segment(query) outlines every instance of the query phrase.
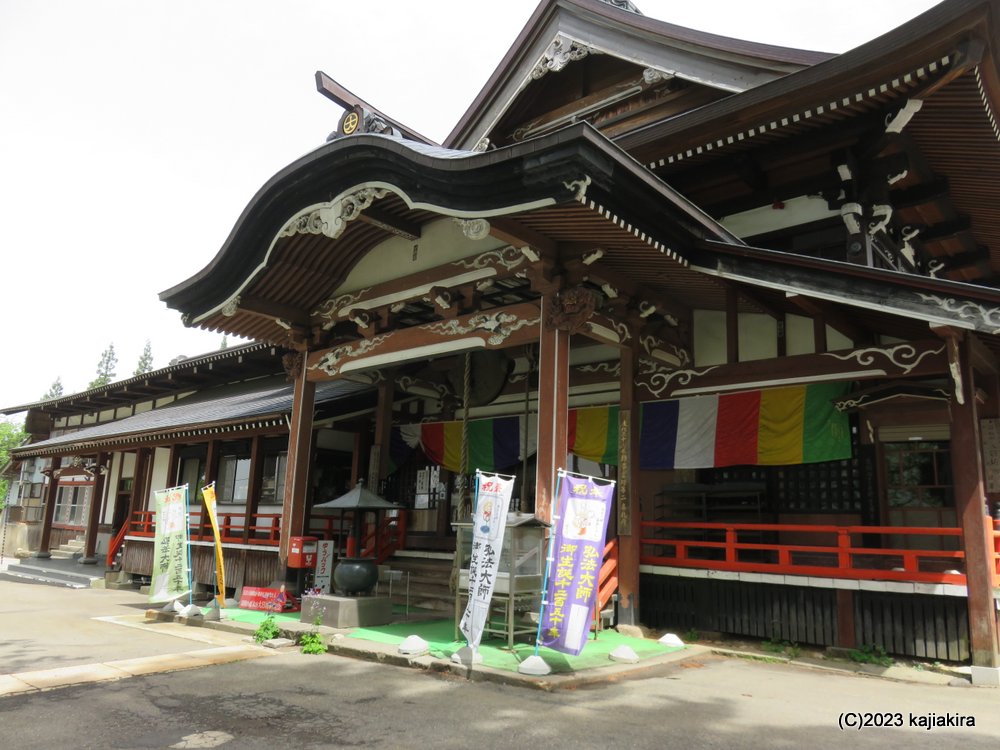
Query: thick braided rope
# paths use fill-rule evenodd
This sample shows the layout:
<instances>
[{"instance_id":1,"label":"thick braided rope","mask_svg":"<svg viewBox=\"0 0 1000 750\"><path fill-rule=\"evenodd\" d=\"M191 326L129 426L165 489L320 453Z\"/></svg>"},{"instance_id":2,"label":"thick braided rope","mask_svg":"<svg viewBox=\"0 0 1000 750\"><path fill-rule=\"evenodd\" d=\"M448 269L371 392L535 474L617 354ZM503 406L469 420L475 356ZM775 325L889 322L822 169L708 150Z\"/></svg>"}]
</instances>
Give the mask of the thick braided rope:
<instances>
[{"instance_id":1,"label":"thick braided rope","mask_svg":"<svg viewBox=\"0 0 1000 750\"><path fill-rule=\"evenodd\" d=\"M471 390L471 353L467 352L465 356L463 386L463 417L460 464L461 486L461 510L463 516L471 512L469 498L468 475L468 431L469 405Z\"/></svg>"}]
</instances>

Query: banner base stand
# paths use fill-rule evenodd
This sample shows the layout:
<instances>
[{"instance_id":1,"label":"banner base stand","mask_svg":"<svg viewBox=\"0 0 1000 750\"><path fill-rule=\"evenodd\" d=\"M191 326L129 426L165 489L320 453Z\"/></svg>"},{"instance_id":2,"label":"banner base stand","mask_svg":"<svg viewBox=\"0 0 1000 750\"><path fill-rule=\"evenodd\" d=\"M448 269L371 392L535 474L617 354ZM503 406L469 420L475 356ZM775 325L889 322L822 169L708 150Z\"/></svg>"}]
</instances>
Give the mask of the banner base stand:
<instances>
[{"instance_id":1,"label":"banner base stand","mask_svg":"<svg viewBox=\"0 0 1000 750\"><path fill-rule=\"evenodd\" d=\"M223 611L218 604L218 600L213 600L213 606L209 608L209 611L204 615L205 621L217 622L224 619Z\"/></svg>"},{"instance_id":2,"label":"banner base stand","mask_svg":"<svg viewBox=\"0 0 1000 750\"><path fill-rule=\"evenodd\" d=\"M545 662L543 658L537 655L531 655L519 664L518 669L519 673L528 675L541 676L547 675L551 673L551 667Z\"/></svg>"},{"instance_id":3,"label":"banner base stand","mask_svg":"<svg viewBox=\"0 0 1000 750\"><path fill-rule=\"evenodd\" d=\"M416 635L410 635L398 646L398 654L409 656L421 656L429 652L429 645L427 641Z\"/></svg>"},{"instance_id":4,"label":"banner base stand","mask_svg":"<svg viewBox=\"0 0 1000 750\"><path fill-rule=\"evenodd\" d=\"M658 639L658 643L668 646L677 647L682 647L685 645L681 638L673 633L668 633Z\"/></svg>"},{"instance_id":5,"label":"banner base stand","mask_svg":"<svg viewBox=\"0 0 1000 750\"><path fill-rule=\"evenodd\" d=\"M451 655L451 662L467 666L482 664L483 660L482 655L476 650L474 650L468 646L463 646Z\"/></svg>"},{"instance_id":6,"label":"banner base stand","mask_svg":"<svg viewBox=\"0 0 1000 750\"><path fill-rule=\"evenodd\" d=\"M636 653L630 646L622 645L614 649L609 655L610 659L617 662L632 664L638 663L639 659Z\"/></svg>"},{"instance_id":7,"label":"banner base stand","mask_svg":"<svg viewBox=\"0 0 1000 750\"><path fill-rule=\"evenodd\" d=\"M190 604L182 607L179 611L180 616L189 618L194 617L202 617L203 615L200 607L194 604Z\"/></svg>"}]
</instances>

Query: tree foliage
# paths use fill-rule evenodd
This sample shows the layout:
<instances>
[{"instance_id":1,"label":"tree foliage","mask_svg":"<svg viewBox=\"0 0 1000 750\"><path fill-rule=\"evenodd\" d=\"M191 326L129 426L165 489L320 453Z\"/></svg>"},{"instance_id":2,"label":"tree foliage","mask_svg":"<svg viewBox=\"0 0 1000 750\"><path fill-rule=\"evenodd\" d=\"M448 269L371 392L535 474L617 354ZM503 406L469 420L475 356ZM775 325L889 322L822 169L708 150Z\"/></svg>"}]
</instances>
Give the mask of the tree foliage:
<instances>
[{"instance_id":1,"label":"tree foliage","mask_svg":"<svg viewBox=\"0 0 1000 750\"><path fill-rule=\"evenodd\" d=\"M138 376L150 372L153 368L153 359L150 340L146 339L144 348L134 371L134 375Z\"/></svg>"},{"instance_id":2,"label":"tree foliage","mask_svg":"<svg viewBox=\"0 0 1000 750\"><path fill-rule=\"evenodd\" d=\"M103 351L97 367L97 377L88 384L87 388L90 389L100 387L108 384L113 381L116 375L117 359L113 343L110 343L108 348Z\"/></svg>"},{"instance_id":3,"label":"tree foliage","mask_svg":"<svg viewBox=\"0 0 1000 750\"><path fill-rule=\"evenodd\" d=\"M51 385L46 393L40 398L43 400L49 400L58 398L62 396L64 392L64 388L61 379L60 375Z\"/></svg>"},{"instance_id":4,"label":"tree foliage","mask_svg":"<svg viewBox=\"0 0 1000 750\"><path fill-rule=\"evenodd\" d=\"M6 466L9 460L11 450L23 443L26 435L23 429L23 424L0 421L0 469ZM0 476L0 511L6 504L8 485L7 477Z\"/></svg>"},{"instance_id":5,"label":"tree foliage","mask_svg":"<svg viewBox=\"0 0 1000 750\"><path fill-rule=\"evenodd\" d=\"M219 349L220 351L225 350L228 348L228 343L227 336L223 335L220 345Z\"/></svg>"}]
</instances>

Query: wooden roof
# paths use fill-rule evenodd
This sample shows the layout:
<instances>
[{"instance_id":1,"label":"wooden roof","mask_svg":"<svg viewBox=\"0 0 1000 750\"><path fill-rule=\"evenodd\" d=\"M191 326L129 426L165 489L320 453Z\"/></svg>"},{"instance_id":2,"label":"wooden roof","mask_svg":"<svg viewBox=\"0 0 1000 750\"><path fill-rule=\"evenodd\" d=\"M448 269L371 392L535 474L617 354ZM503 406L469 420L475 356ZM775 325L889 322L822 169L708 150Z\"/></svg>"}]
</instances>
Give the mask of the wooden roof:
<instances>
[{"instance_id":1,"label":"wooden roof","mask_svg":"<svg viewBox=\"0 0 1000 750\"><path fill-rule=\"evenodd\" d=\"M472 148L484 135L500 145L511 142L506 131L529 118L538 101L546 103L565 97L565 76L555 85L551 79L568 63L567 71L586 66L609 69L594 80L607 79L608 84L627 66L635 69L630 78L648 68L696 84L685 109L705 103L706 88L724 94L746 90L830 58L830 54L755 43L692 30L618 8L599 0L542 0L498 67L444 143L453 148ZM601 86L592 79L579 87L570 87L569 95L579 99L597 91Z\"/></svg>"},{"instance_id":2,"label":"wooden roof","mask_svg":"<svg viewBox=\"0 0 1000 750\"><path fill-rule=\"evenodd\" d=\"M748 209L776 206L803 195L823 196L834 211L853 198L838 195L845 188L837 167L853 159L857 173L865 172L868 187L894 169L902 176L885 189L879 200L892 207L888 244L900 245L903 234L917 229L911 243L917 254L916 272L958 280L994 284L1000 271L995 181L990 178L1000 167L1000 138L995 113L1000 105L996 52L1000 43L995 18L1000 5L994 0L949 0L897 29L850 52L743 93L668 120L657 122L617 137L615 141L712 216L722 221ZM840 218L746 239L756 245L829 257L842 256L846 234ZM902 113L904 122L895 133L887 133L887 123Z\"/></svg>"},{"instance_id":3,"label":"wooden roof","mask_svg":"<svg viewBox=\"0 0 1000 750\"><path fill-rule=\"evenodd\" d=\"M93 413L126 406L220 384L235 379L244 379L281 372L280 352L272 345L259 342L246 344L183 359L171 365L95 388L46 400L0 408L0 414L13 414L26 411L58 417Z\"/></svg>"},{"instance_id":4,"label":"wooden roof","mask_svg":"<svg viewBox=\"0 0 1000 750\"><path fill-rule=\"evenodd\" d=\"M545 0L449 140L466 151L371 134L338 138L289 166L265 185L243 213L222 250L204 270L160 296L190 324L270 341L321 349L338 337L358 338L372 321L340 327L320 314L359 263L394 236L418 243L423 227L443 217L490 220L494 239L544 251L547 261L576 280L604 289L613 307L615 285L652 300L674 324L696 309L753 311L776 317L794 313L824 317L854 341L873 340L878 333L912 340L926 335L927 324L949 324L995 335L1000 294L990 287L1000 266L995 189L990 178L1000 166L1000 138L993 113L999 98L994 16L1000 0L950 0L879 39L841 56L775 49L690 32L591 0ZM604 131L580 124L553 130L565 113L573 115L573 91L580 82L613 89L650 62L635 50L661 54L654 74L665 72L667 57L685 64L672 72L691 90L715 91L702 107L618 129L615 116L650 112L640 97L625 105L599 103L584 116ZM446 316L424 295L413 294L382 310L382 327L419 325ZM539 294L521 272L481 291L485 308L531 300ZM530 75L552 58L552 38L597 45L598 54L569 56L561 69ZM541 124L538 137L503 136L484 152L468 150L482 133L494 135L524 119ZM750 214L770 229L735 235L723 225ZM852 258L852 232L870 240L871 257ZM739 73L757 75L742 88L722 79ZM383 282L393 281L399 273L387 259ZM597 249L603 257L592 267L581 259ZM847 211L856 204L859 229L852 230ZM796 214L804 200L816 215Z\"/></svg>"},{"instance_id":5,"label":"wooden roof","mask_svg":"<svg viewBox=\"0 0 1000 750\"><path fill-rule=\"evenodd\" d=\"M697 239L708 237L728 241L737 240L647 172L589 126L572 127L534 141L483 154L448 151L380 135L353 136L330 142L275 177L258 193L237 224L225 246L207 268L189 280L160 294L167 304L182 311L191 324L267 341L284 342L290 328L316 325L314 311L333 293L363 256L383 242L408 231L417 233L430 218L444 216L502 218L520 223L558 228L544 243L565 242L592 248L598 243L655 254L674 267L683 267L683 253ZM289 223L329 204L332 195L338 208L364 185L379 185L388 192L359 214L363 219L344 223L342 232L333 238L320 231L291 231ZM587 201L577 200L582 190Z\"/></svg>"}]
</instances>

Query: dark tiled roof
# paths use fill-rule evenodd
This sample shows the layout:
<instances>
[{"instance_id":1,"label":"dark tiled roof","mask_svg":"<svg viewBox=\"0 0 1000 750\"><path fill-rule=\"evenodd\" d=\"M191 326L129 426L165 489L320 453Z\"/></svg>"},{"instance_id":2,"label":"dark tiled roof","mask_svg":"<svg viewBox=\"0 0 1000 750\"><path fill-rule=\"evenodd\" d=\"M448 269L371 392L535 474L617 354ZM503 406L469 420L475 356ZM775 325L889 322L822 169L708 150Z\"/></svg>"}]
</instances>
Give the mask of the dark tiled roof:
<instances>
[{"instance_id":1,"label":"dark tiled roof","mask_svg":"<svg viewBox=\"0 0 1000 750\"><path fill-rule=\"evenodd\" d=\"M14 450L15 457L56 454L108 445L163 439L172 435L205 434L222 431L222 427L278 426L284 422L286 414L291 411L293 386L282 378L268 378L204 391L161 408L145 412L120 420L91 426ZM340 380L317 384L315 399L317 405L357 396L372 387L366 385Z\"/></svg>"}]
</instances>

